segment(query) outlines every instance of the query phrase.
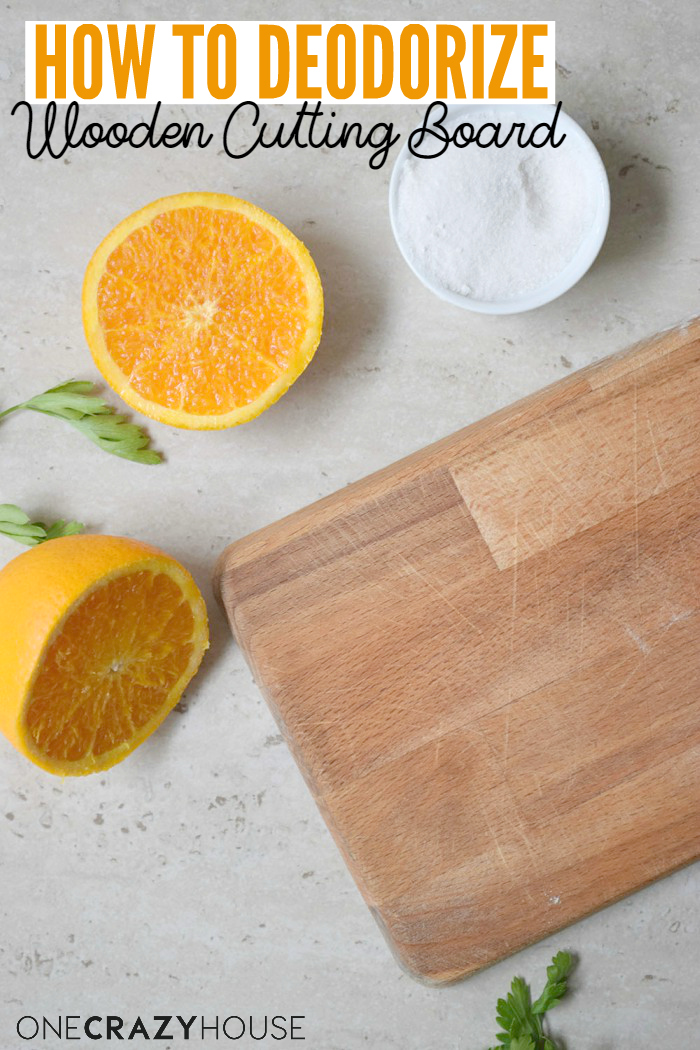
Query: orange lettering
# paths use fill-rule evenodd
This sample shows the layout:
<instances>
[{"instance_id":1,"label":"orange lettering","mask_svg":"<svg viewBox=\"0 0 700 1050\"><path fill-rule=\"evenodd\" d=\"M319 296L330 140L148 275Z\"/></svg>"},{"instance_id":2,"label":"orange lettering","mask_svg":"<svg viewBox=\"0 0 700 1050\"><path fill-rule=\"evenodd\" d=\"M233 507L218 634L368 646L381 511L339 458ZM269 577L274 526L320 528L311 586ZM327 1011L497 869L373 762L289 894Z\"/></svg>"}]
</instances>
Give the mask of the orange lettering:
<instances>
[{"instance_id":1,"label":"orange lettering","mask_svg":"<svg viewBox=\"0 0 700 1050\"><path fill-rule=\"evenodd\" d=\"M440 99L448 98L448 71L452 81L454 97L458 99L466 99L466 92L461 67L466 51L466 42L463 32L453 25L438 24L436 28L436 97ZM448 45L450 41L454 42L454 51L448 56Z\"/></svg>"},{"instance_id":2,"label":"orange lettering","mask_svg":"<svg viewBox=\"0 0 700 1050\"><path fill-rule=\"evenodd\" d=\"M204 35L204 24L172 24L172 35L182 37L183 59L182 65L183 73L183 99L192 99L194 95L194 38Z\"/></svg>"},{"instance_id":3,"label":"orange lettering","mask_svg":"<svg viewBox=\"0 0 700 1050\"><path fill-rule=\"evenodd\" d=\"M489 85L489 99L500 99L517 98L517 88L504 88L502 84L517 38L517 25L511 23L507 24L494 24L491 28L491 36L502 35L504 39Z\"/></svg>"},{"instance_id":4,"label":"orange lettering","mask_svg":"<svg viewBox=\"0 0 700 1050\"><path fill-rule=\"evenodd\" d=\"M311 88L308 82L308 73L310 68L318 66L318 56L308 54L309 36L320 36L322 31L321 25L317 23L306 25L301 24L297 26L297 99L318 99L322 97L321 88Z\"/></svg>"},{"instance_id":5,"label":"orange lettering","mask_svg":"<svg viewBox=\"0 0 700 1050\"><path fill-rule=\"evenodd\" d=\"M290 75L290 47L288 35L280 26L261 24L259 28L259 93L261 99L271 99L278 98L284 95L288 88ZM277 84L271 85L271 44L273 37L277 44Z\"/></svg>"},{"instance_id":6,"label":"orange lettering","mask_svg":"<svg viewBox=\"0 0 700 1050\"><path fill-rule=\"evenodd\" d=\"M400 84L403 95L407 98L414 100L423 98L428 91L430 78L429 63L429 54L430 44L428 32L422 24L412 23L403 29L400 36ZM415 88L412 82L412 44L414 38L417 44L417 80Z\"/></svg>"},{"instance_id":7,"label":"orange lettering","mask_svg":"<svg viewBox=\"0 0 700 1050\"><path fill-rule=\"evenodd\" d=\"M44 99L48 97L48 67L54 67L54 99L66 98L66 26L56 24L55 29L55 53L49 56L47 39L48 33L46 25L36 25L36 99Z\"/></svg>"},{"instance_id":8,"label":"orange lettering","mask_svg":"<svg viewBox=\"0 0 700 1050\"><path fill-rule=\"evenodd\" d=\"M220 23L210 29L207 39L207 83L209 94L218 99L228 99L233 95L236 85L236 35L230 24ZM219 41L222 37L224 42L224 84L220 87L219 52Z\"/></svg>"},{"instance_id":9,"label":"orange lettering","mask_svg":"<svg viewBox=\"0 0 700 1050\"><path fill-rule=\"evenodd\" d=\"M73 84L76 94L82 99L93 99L100 93L102 86L102 38L100 30L94 24L82 24L75 32L73 40ZM85 53L85 43L88 36L90 40L90 57L91 67L89 88L86 82Z\"/></svg>"},{"instance_id":10,"label":"orange lettering","mask_svg":"<svg viewBox=\"0 0 700 1050\"><path fill-rule=\"evenodd\" d=\"M472 69L472 97L475 99L484 99L484 24L478 24L473 26Z\"/></svg>"},{"instance_id":11,"label":"orange lettering","mask_svg":"<svg viewBox=\"0 0 700 1050\"><path fill-rule=\"evenodd\" d=\"M326 43L327 53L327 66L326 75L328 90L333 98L342 99L347 99L354 93L356 85L356 40L354 32L348 24L336 24L329 30ZM345 42L344 50L345 68L344 85L341 89L339 81L339 42L342 35Z\"/></svg>"},{"instance_id":12,"label":"orange lettering","mask_svg":"<svg viewBox=\"0 0 700 1050\"><path fill-rule=\"evenodd\" d=\"M363 28L363 96L368 99L377 99L385 97L389 94L392 85L394 65L393 40L391 32L386 26L365 24ZM381 77L378 86L375 82L375 42L379 40L381 57L380 64Z\"/></svg>"},{"instance_id":13,"label":"orange lettering","mask_svg":"<svg viewBox=\"0 0 700 1050\"><path fill-rule=\"evenodd\" d=\"M546 36L548 32L548 26L544 24L527 24L522 26L523 32L523 67L522 71L523 83L523 97L529 99L539 99L547 97L547 89L534 87L534 69L544 66L544 58L542 54L534 55L534 37L539 36Z\"/></svg>"},{"instance_id":14,"label":"orange lettering","mask_svg":"<svg viewBox=\"0 0 700 1050\"><path fill-rule=\"evenodd\" d=\"M146 25L144 35L143 51L140 55L135 25L127 24L123 53L120 51L117 24L108 24L108 35L117 97L122 100L126 97L129 79L132 69L137 98L142 99L146 97L155 31L154 23Z\"/></svg>"}]
</instances>

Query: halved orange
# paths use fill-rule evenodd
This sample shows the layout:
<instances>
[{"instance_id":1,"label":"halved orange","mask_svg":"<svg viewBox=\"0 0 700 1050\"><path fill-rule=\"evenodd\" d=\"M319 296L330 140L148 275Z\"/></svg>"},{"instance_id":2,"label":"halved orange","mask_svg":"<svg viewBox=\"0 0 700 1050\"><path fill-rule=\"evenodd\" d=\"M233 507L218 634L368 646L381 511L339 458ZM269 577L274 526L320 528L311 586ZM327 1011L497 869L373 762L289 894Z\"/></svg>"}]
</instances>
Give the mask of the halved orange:
<instances>
[{"instance_id":1,"label":"halved orange","mask_svg":"<svg viewBox=\"0 0 700 1050\"><path fill-rule=\"evenodd\" d=\"M19 555L0 571L0 729L21 753L49 772L65 775L81 775L106 769L124 758L156 729L176 703L198 667L209 642L205 603L191 575L174 559L145 544L128 539L94 535L81 535L50 540Z\"/></svg>"},{"instance_id":2,"label":"halved orange","mask_svg":"<svg viewBox=\"0 0 700 1050\"><path fill-rule=\"evenodd\" d=\"M107 381L130 406L160 422L191 429L220 429L253 419L285 392L312 359L322 333L323 297L320 278L308 250L282 223L251 203L227 195L211 193L184 193L155 201L120 222L96 250L88 266L83 287L83 319L87 340L95 362Z\"/></svg>"}]
</instances>

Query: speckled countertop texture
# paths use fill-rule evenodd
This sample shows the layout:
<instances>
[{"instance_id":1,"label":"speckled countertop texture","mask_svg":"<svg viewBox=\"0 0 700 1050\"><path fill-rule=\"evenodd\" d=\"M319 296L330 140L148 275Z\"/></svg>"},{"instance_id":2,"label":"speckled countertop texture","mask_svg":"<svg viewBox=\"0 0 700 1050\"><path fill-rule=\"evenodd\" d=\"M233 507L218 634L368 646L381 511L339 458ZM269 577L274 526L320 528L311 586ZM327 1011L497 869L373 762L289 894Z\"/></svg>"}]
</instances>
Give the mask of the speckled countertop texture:
<instances>
[{"instance_id":1,"label":"speckled countertop texture","mask_svg":"<svg viewBox=\"0 0 700 1050\"><path fill-rule=\"evenodd\" d=\"M2 116L0 404L11 404L70 376L97 379L80 326L80 288L86 262L99 240L121 217L158 196L194 188L240 194L276 214L306 241L318 262L327 296L327 327L316 360L289 395L256 422L224 433L192 434L153 424L149 427L168 464L154 469L106 458L70 429L37 416L12 417L0 429L0 501L18 502L36 514L83 518L96 530L144 538L172 552L193 570L209 602L213 638L206 665L178 709L149 743L107 775L61 782L32 767L0 739L0 1050L15 1048L14 1024L21 1014L304 1013L305 1045L313 1049L480 1050L493 1040L494 1005L516 971L538 982L554 949L566 946L580 954L574 994L553 1016L572 1050L699 1047L700 867L690 867L468 981L446 989L424 988L399 971L338 854L213 599L209 578L223 545L589 363L700 310L700 161L698 113L700 10L694 0L671 4L590 0L463 4L445 0L438 17L557 19L558 97L598 144L610 177L613 211L609 236L594 270L565 298L529 314L504 318L470 315L433 298L406 269L392 240L386 199L391 166L372 172L362 151L263 150L235 162L216 150L76 150L61 161L27 159L22 120L8 114L23 92L23 20L47 18L421 18L425 4L391 2L326 3L220 4L118 0L103 12L98 4L34 2L3 4L0 61ZM343 110L361 121L391 120L405 133L421 118L422 106ZM229 108L169 108L170 119L202 119L219 137ZM92 109L101 121L123 119L124 109ZM0 561L19 549L0 538Z\"/></svg>"}]
</instances>

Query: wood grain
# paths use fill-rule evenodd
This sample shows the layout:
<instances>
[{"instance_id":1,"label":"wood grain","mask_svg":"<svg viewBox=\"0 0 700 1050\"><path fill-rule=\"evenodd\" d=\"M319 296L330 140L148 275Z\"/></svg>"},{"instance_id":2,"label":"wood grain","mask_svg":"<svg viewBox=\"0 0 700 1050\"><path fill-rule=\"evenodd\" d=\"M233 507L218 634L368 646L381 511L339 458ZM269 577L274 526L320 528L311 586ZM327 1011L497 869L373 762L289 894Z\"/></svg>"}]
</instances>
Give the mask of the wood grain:
<instances>
[{"instance_id":1,"label":"wood grain","mask_svg":"<svg viewBox=\"0 0 700 1050\"><path fill-rule=\"evenodd\" d=\"M233 629L347 863L401 963L414 975L433 981L453 981L522 947L700 856L700 319L581 372L227 548L218 563L217 585Z\"/></svg>"}]
</instances>

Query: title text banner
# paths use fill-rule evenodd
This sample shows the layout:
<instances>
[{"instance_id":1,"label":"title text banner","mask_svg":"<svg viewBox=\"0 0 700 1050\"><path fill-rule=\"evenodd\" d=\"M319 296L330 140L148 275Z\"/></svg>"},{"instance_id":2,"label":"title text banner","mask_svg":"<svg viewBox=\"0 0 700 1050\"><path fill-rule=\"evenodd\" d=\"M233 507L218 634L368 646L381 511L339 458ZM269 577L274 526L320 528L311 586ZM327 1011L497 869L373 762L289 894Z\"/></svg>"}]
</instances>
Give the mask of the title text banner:
<instances>
[{"instance_id":1,"label":"title text banner","mask_svg":"<svg viewBox=\"0 0 700 1050\"><path fill-rule=\"evenodd\" d=\"M26 99L31 102L59 102L149 104L191 102L201 104L243 101L293 103L307 99L329 103L398 103L427 101L554 102L555 85L555 22L547 22L288 22L125 22L40 22L26 21Z\"/></svg>"}]
</instances>

